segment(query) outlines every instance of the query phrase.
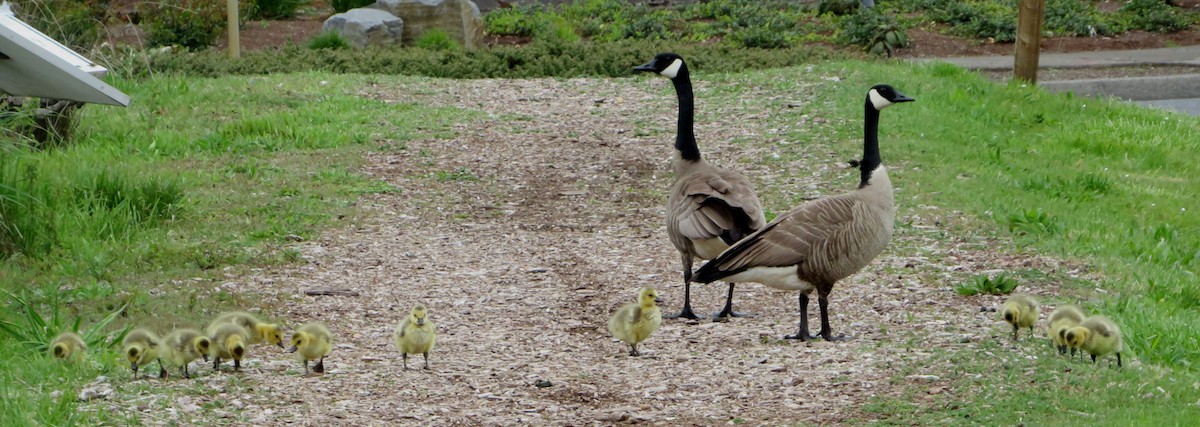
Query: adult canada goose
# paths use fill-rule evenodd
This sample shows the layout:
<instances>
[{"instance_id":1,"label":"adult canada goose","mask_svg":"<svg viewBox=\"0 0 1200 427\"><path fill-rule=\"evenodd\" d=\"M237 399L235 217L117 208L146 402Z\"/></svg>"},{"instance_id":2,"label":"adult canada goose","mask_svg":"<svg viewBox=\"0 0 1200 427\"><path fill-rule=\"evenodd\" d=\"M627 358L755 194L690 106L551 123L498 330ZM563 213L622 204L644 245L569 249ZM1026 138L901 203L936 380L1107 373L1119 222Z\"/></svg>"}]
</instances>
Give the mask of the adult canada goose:
<instances>
[{"instance_id":1,"label":"adult canada goose","mask_svg":"<svg viewBox=\"0 0 1200 427\"><path fill-rule=\"evenodd\" d=\"M679 55L672 53L661 53L648 63L635 67L635 71L654 72L670 79L676 89L679 105L677 131L673 164L675 179L669 191L666 218L669 239L680 253L685 285L685 300L681 313L665 317L697 318L690 305L690 287L694 257L709 261L734 243L764 226L766 222L761 205L752 184L741 174L715 167L703 159L697 145L693 129L694 113L694 97L687 65ZM737 316L732 309L733 282L729 282L726 305L714 318Z\"/></svg>"},{"instance_id":2,"label":"adult canada goose","mask_svg":"<svg viewBox=\"0 0 1200 427\"><path fill-rule=\"evenodd\" d=\"M797 334L784 338L806 340L816 337L809 334L807 312L809 293L817 290L821 324L819 335L826 340L842 340L844 336L833 336L828 320L828 296L836 282L858 271L875 258L887 245L893 231L895 212L892 186L880 156L877 137L879 112L892 104L914 101L888 85L876 85L869 90L865 102L864 145L863 157L858 163L861 173L861 182L856 190L839 195L808 201L781 215L761 229L735 244L699 269L694 280L703 284L722 279L733 282L755 282L779 289L800 291L799 302L801 317Z\"/></svg>"}]
</instances>

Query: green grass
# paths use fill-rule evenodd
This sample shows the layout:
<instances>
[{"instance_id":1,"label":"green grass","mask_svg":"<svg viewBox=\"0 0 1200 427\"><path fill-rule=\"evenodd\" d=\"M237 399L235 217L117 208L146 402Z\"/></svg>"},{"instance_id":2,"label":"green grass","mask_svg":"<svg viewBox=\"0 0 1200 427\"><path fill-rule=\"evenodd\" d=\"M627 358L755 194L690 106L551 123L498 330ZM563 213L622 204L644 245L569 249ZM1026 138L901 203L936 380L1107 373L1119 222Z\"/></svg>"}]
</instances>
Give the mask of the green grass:
<instances>
[{"instance_id":1,"label":"green grass","mask_svg":"<svg viewBox=\"0 0 1200 427\"><path fill-rule=\"evenodd\" d=\"M947 64L917 65L833 61L815 66L811 77L788 70L705 76L717 94L709 103L739 100L738 89L752 86L762 92L806 96L807 106L771 117L761 127L784 129L789 139L800 141L834 141L835 158L853 158L860 150L863 92L873 84L886 81L918 101L884 111L881 126L882 153L896 187L901 216L924 204L967 214L972 225L952 229L958 237L997 237L1012 244L991 249L1018 253L1031 251L1084 262L1104 278L1098 282L1064 284L1063 292L1082 299L1089 311L1106 314L1125 329L1126 361L1133 363L1120 370L1073 364L1070 374L1054 374L1067 366L1047 350L1041 360L1016 369L977 353L976 347L939 350L947 363L922 364L923 369L950 379L961 376L944 371L970 364L981 377L952 383L947 396L930 403L908 397L880 398L873 411L899 425L960 423L1053 425L1090 423L1180 425L1189 423L1200 394L1196 381L1200 358L1200 288L1194 280L1200 267L1200 219L1195 212L1197 166L1192 155L1200 147L1198 119L1117 102L1043 93L1029 86L996 84ZM806 158L811 145L796 143L778 146L779 158L759 160L784 165ZM788 130L802 113L829 118L831 125ZM768 188L761 196L766 203L795 204L787 196ZM748 102L747 109L778 109L778 104ZM1071 388L1059 388L1056 375L1067 378ZM903 415L917 401L918 415ZM1030 386L1026 370L1041 379ZM1023 290L1037 290L1036 283L1022 283ZM917 384L911 392L921 394L929 389ZM1072 416L1075 410L1097 416ZM960 297L947 291L946 299ZM839 76L838 81L817 78Z\"/></svg>"},{"instance_id":2,"label":"green grass","mask_svg":"<svg viewBox=\"0 0 1200 427\"><path fill-rule=\"evenodd\" d=\"M163 76L137 81L113 82L135 100L128 108L85 106L75 140L62 148L37 152L5 140L0 170L0 290L13 295L2 299L0 340L1 389L5 390L0 425L129 424L114 414L76 412L73 396L99 373L119 383L127 377L128 366L115 361L112 351L95 346L81 366L56 364L45 355L45 340L68 328L116 339L131 324L164 330L176 326L197 326L220 310L253 306L269 311L279 301L261 302L253 292L216 290L233 273L247 269L300 262L299 253L290 247L294 239L312 239L324 228L357 222L355 203L363 194L399 192L395 186L359 174L365 151L403 149L405 140L452 135L451 125L472 116L470 112L369 99L356 94L372 80L365 76L304 73L282 76L210 79ZM105 317L114 311L122 315L105 327ZM456 170L449 179L469 179ZM63 379L46 385L46 377ZM62 398L49 395L62 390Z\"/></svg>"}]
</instances>

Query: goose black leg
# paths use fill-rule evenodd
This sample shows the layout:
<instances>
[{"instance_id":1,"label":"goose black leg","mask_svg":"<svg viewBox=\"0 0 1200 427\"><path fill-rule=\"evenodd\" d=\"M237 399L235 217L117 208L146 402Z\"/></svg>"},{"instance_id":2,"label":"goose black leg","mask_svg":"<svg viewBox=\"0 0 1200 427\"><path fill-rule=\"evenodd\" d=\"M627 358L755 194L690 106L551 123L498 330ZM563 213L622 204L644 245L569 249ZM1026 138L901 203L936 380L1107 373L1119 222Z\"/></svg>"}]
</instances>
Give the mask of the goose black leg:
<instances>
[{"instance_id":1,"label":"goose black leg","mask_svg":"<svg viewBox=\"0 0 1200 427\"><path fill-rule=\"evenodd\" d=\"M686 255L682 255L685 289L685 299L682 311L678 314L663 316L668 319L675 318L696 319L700 318L693 311L690 304L690 286L692 275L692 260L690 256Z\"/></svg>"},{"instance_id":2,"label":"goose black leg","mask_svg":"<svg viewBox=\"0 0 1200 427\"><path fill-rule=\"evenodd\" d=\"M640 356L640 352L637 350L636 345L631 344L631 350L629 354L631 356Z\"/></svg>"},{"instance_id":3,"label":"goose black leg","mask_svg":"<svg viewBox=\"0 0 1200 427\"><path fill-rule=\"evenodd\" d=\"M424 352L426 353L423 353L424 361L424 369L429 369L428 358L428 352Z\"/></svg>"},{"instance_id":4,"label":"goose black leg","mask_svg":"<svg viewBox=\"0 0 1200 427\"><path fill-rule=\"evenodd\" d=\"M408 370L407 365L407 353L402 353L403 368L404 370Z\"/></svg>"},{"instance_id":5,"label":"goose black leg","mask_svg":"<svg viewBox=\"0 0 1200 427\"><path fill-rule=\"evenodd\" d=\"M219 371L219 365L221 361L221 359L218 355L218 357L214 357L213 366L213 370L215 371Z\"/></svg>"},{"instance_id":6,"label":"goose black leg","mask_svg":"<svg viewBox=\"0 0 1200 427\"><path fill-rule=\"evenodd\" d=\"M162 364L161 359L157 359L158 363L160 367L160 371L159 378L162 379L166 378L168 374L166 369L165 368Z\"/></svg>"},{"instance_id":7,"label":"goose black leg","mask_svg":"<svg viewBox=\"0 0 1200 427\"><path fill-rule=\"evenodd\" d=\"M235 372L239 372L240 370L240 359L234 359L234 370Z\"/></svg>"},{"instance_id":8,"label":"goose black leg","mask_svg":"<svg viewBox=\"0 0 1200 427\"><path fill-rule=\"evenodd\" d=\"M317 364L313 366L313 372L320 373L324 374L325 370L323 364L324 357L321 357Z\"/></svg>"},{"instance_id":9,"label":"goose black leg","mask_svg":"<svg viewBox=\"0 0 1200 427\"><path fill-rule=\"evenodd\" d=\"M821 329L819 335L827 341L839 341L848 340L849 336L841 335L833 336L832 334L830 325L828 319L828 314L827 310L828 302L826 295L819 295L818 299L820 312L821 324Z\"/></svg>"},{"instance_id":10,"label":"goose black leg","mask_svg":"<svg viewBox=\"0 0 1200 427\"><path fill-rule=\"evenodd\" d=\"M1122 367L1122 362L1121 355L1118 351L1116 354L1116 357L1118 362L1118 366L1119 368Z\"/></svg>"},{"instance_id":11,"label":"goose black leg","mask_svg":"<svg viewBox=\"0 0 1200 427\"><path fill-rule=\"evenodd\" d=\"M183 374L184 378L190 379L190 375L188 371L188 367L187 364L184 364L183 369Z\"/></svg>"},{"instance_id":12,"label":"goose black leg","mask_svg":"<svg viewBox=\"0 0 1200 427\"><path fill-rule=\"evenodd\" d=\"M798 332L794 335L788 335L783 338L788 339L798 339L802 341L812 340L817 338L809 333L808 324L808 308L809 296L805 293L801 293L799 297L800 319Z\"/></svg>"},{"instance_id":13,"label":"goose black leg","mask_svg":"<svg viewBox=\"0 0 1200 427\"><path fill-rule=\"evenodd\" d=\"M713 314L713 321L721 321L731 317L743 317L747 316L743 313L734 312L732 308L732 300L735 283L729 283L727 298L726 303L722 311Z\"/></svg>"}]
</instances>

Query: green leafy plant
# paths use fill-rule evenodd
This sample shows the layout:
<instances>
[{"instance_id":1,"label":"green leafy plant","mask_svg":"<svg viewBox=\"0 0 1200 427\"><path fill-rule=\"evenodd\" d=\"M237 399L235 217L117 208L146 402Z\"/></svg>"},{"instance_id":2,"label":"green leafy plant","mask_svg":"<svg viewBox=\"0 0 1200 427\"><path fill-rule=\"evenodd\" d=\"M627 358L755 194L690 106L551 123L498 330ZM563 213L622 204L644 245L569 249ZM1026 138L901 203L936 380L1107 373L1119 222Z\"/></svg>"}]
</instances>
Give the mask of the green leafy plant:
<instances>
[{"instance_id":1,"label":"green leafy plant","mask_svg":"<svg viewBox=\"0 0 1200 427\"><path fill-rule=\"evenodd\" d=\"M129 326L110 334L104 330L125 311L127 305L123 305L86 329L81 331L82 318L77 316L69 323L60 312L61 300L56 296L50 300L51 315L47 318L43 317L29 301L10 292L3 291L15 306L14 312L18 313L16 321L0 320L0 332L7 334L10 338L36 352L46 352L51 340L62 332L75 332L81 336L90 349L99 349L110 348L120 343L129 330Z\"/></svg>"},{"instance_id":2,"label":"green leafy plant","mask_svg":"<svg viewBox=\"0 0 1200 427\"><path fill-rule=\"evenodd\" d=\"M433 51L456 51L461 49L461 45L447 32L439 28L434 28L426 31L415 39L414 44L417 47Z\"/></svg>"},{"instance_id":3,"label":"green leafy plant","mask_svg":"<svg viewBox=\"0 0 1200 427\"><path fill-rule=\"evenodd\" d=\"M554 16L549 18L546 25L535 33L534 38L535 41L554 43L578 43L581 38L573 24L566 19L560 16Z\"/></svg>"},{"instance_id":4,"label":"green leafy plant","mask_svg":"<svg viewBox=\"0 0 1200 427\"><path fill-rule=\"evenodd\" d=\"M844 18L839 33L838 40L843 44L860 46L866 51L873 54L891 56L896 49L908 46L907 36L894 17L875 8L860 8L857 12Z\"/></svg>"},{"instance_id":5,"label":"green leafy plant","mask_svg":"<svg viewBox=\"0 0 1200 427\"><path fill-rule=\"evenodd\" d=\"M40 1L23 1L17 2L14 12L20 19L65 45L79 50L89 50L99 41L103 30L104 8L99 2L91 2L76 0L44 0Z\"/></svg>"},{"instance_id":6,"label":"green leafy plant","mask_svg":"<svg viewBox=\"0 0 1200 427\"><path fill-rule=\"evenodd\" d=\"M1132 28L1143 29L1149 31L1165 33L1179 31L1189 28L1193 22L1191 16L1181 12L1178 8L1171 6L1167 0L1129 0L1118 11L1126 16Z\"/></svg>"},{"instance_id":7,"label":"green leafy plant","mask_svg":"<svg viewBox=\"0 0 1200 427\"><path fill-rule=\"evenodd\" d=\"M979 294L1004 295L1012 293L1018 286L1017 280L1002 273L995 276L990 276L982 274L972 277L968 282L955 287L955 291L959 294L965 296L970 296Z\"/></svg>"},{"instance_id":8,"label":"green leafy plant","mask_svg":"<svg viewBox=\"0 0 1200 427\"><path fill-rule=\"evenodd\" d=\"M1059 230L1059 226L1055 219L1048 213L1039 208L1037 209L1029 209L1010 215L1008 219L1008 227L1010 231L1020 234L1030 234L1034 235L1051 234L1056 234Z\"/></svg>"},{"instance_id":9,"label":"green leafy plant","mask_svg":"<svg viewBox=\"0 0 1200 427\"><path fill-rule=\"evenodd\" d=\"M375 0L331 0L330 4L336 12L340 13L345 12L351 9L363 7L375 3Z\"/></svg>"},{"instance_id":10,"label":"green leafy plant","mask_svg":"<svg viewBox=\"0 0 1200 427\"><path fill-rule=\"evenodd\" d=\"M146 41L151 46L166 46L177 45L192 50L204 49L212 45L225 27L225 5L221 2L215 2L199 0L163 0L159 2L138 4L139 11L143 18L142 23L146 32Z\"/></svg>"},{"instance_id":11,"label":"green leafy plant","mask_svg":"<svg viewBox=\"0 0 1200 427\"><path fill-rule=\"evenodd\" d=\"M545 12L538 3L527 3L510 8L498 9L484 15L485 31L490 34L507 36L532 36L541 31L549 24L548 19L552 15Z\"/></svg>"},{"instance_id":12,"label":"green leafy plant","mask_svg":"<svg viewBox=\"0 0 1200 427\"><path fill-rule=\"evenodd\" d=\"M332 31L327 31L312 38L307 45L309 49L329 49L333 50L348 49L352 47L346 39L336 32Z\"/></svg>"},{"instance_id":13,"label":"green leafy plant","mask_svg":"<svg viewBox=\"0 0 1200 427\"><path fill-rule=\"evenodd\" d=\"M255 10L250 19L281 19L290 18L294 16L299 8L307 3L309 0L255 0L256 6Z\"/></svg>"}]
</instances>

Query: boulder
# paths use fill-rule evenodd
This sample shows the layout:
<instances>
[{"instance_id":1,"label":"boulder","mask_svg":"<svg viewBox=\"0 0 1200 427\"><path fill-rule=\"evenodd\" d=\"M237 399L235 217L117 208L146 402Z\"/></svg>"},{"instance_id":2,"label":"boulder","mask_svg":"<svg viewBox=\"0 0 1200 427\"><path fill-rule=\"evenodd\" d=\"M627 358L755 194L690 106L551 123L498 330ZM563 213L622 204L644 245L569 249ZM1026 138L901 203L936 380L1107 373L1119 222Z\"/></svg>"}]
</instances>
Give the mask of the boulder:
<instances>
[{"instance_id":1,"label":"boulder","mask_svg":"<svg viewBox=\"0 0 1200 427\"><path fill-rule=\"evenodd\" d=\"M470 0L379 0L366 7L385 11L404 20L403 41L404 45L410 45L427 30L437 28L444 30L464 47L470 49L481 46L484 35L484 24L481 13L475 3Z\"/></svg>"},{"instance_id":2,"label":"boulder","mask_svg":"<svg viewBox=\"0 0 1200 427\"><path fill-rule=\"evenodd\" d=\"M338 33L356 48L363 48L367 46L401 46L405 27L404 21L400 18L383 10L364 8L356 8L346 12L333 15L324 22L322 30L328 32L333 31Z\"/></svg>"}]
</instances>

